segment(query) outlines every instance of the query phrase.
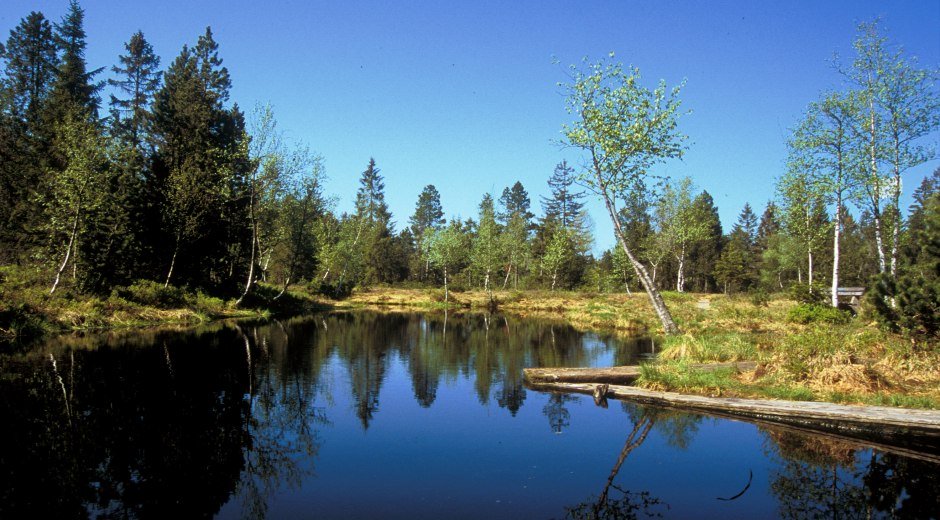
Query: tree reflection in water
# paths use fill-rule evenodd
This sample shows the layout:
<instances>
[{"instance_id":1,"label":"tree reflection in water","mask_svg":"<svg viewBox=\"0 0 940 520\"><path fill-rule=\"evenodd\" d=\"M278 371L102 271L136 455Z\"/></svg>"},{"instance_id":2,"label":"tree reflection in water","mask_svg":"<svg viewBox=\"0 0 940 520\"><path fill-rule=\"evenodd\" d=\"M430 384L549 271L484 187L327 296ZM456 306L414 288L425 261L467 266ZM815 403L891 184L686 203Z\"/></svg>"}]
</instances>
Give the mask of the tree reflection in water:
<instances>
[{"instance_id":1,"label":"tree reflection in water","mask_svg":"<svg viewBox=\"0 0 940 520\"><path fill-rule=\"evenodd\" d=\"M617 485L615 481L629 455L644 443L651 431L655 430L670 445L677 449L684 450L689 446L697 431L701 416L663 409L649 407L643 408L623 401L622 406L633 425L600 494L595 498L566 509L566 517L574 519L633 519L643 517L660 517L670 508L667 504L647 491L634 492Z\"/></svg>"},{"instance_id":2,"label":"tree reflection in water","mask_svg":"<svg viewBox=\"0 0 940 520\"><path fill-rule=\"evenodd\" d=\"M260 324L216 325L185 333L155 332L84 339L66 336L34 352L0 356L0 417L4 418L5 443L0 443L0 517L171 517L212 516L228 503L225 513L263 518L277 495L312 476L330 423L324 410L338 402L348 403L354 429L368 429L380 412L380 398L386 379L395 373L424 409L453 405L442 398L442 382L471 381L464 387L485 407L494 403L522 424L534 415L544 429L542 415L519 413L527 399L535 398L553 433L568 431L581 398L525 392L521 368L528 366L580 366L633 362L649 343L620 341L579 332L565 325L486 314L452 314L440 315L356 313L328 314ZM778 502L781 516L873 516L930 517L940 510L938 468L929 462L859 449L856 445L766 428L766 452L774 462L769 491ZM700 427L701 416L622 404L633 426L611 470L598 478L599 495L566 511L570 518L627 518L663 514L669 506L648 491L634 492L619 479L628 460L651 434L676 449L686 449Z\"/></svg>"},{"instance_id":3,"label":"tree reflection in water","mask_svg":"<svg viewBox=\"0 0 940 520\"><path fill-rule=\"evenodd\" d=\"M771 473L771 490L779 502L779 515L783 518L936 518L940 511L940 476L936 463L861 448L858 444L831 437L798 433L787 429L761 428L766 437L765 452L779 463Z\"/></svg>"}]
</instances>

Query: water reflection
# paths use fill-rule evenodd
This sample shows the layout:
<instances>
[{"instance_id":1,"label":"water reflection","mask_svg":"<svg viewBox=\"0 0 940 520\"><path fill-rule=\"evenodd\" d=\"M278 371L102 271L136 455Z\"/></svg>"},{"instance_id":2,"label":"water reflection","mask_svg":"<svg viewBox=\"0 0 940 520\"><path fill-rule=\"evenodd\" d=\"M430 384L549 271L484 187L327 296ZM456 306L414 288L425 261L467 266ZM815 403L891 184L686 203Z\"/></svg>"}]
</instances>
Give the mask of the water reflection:
<instances>
[{"instance_id":1,"label":"water reflection","mask_svg":"<svg viewBox=\"0 0 940 520\"><path fill-rule=\"evenodd\" d=\"M766 450L779 463L771 473L771 490L780 503L779 516L785 518L866 518L881 517L904 518L936 518L940 511L940 474L936 464L912 458L860 449L853 443L822 436L809 436L785 430L764 430L767 439Z\"/></svg>"},{"instance_id":2,"label":"water reflection","mask_svg":"<svg viewBox=\"0 0 940 520\"><path fill-rule=\"evenodd\" d=\"M274 516L381 517L547 517L561 512L571 518L627 518L688 513L681 507L688 497L650 476L669 452L676 476L701 466L701 439L739 430L742 424L624 403L602 411L588 398L525 391L522 380L523 366L590 366L633 363L652 348L648 339L625 340L579 332L562 324L492 315L375 314L354 312L329 314L264 323L216 324L197 331L160 331L81 338L64 336L33 352L0 356L0 407L5 442L0 443L0 518ZM770 503L777 517L874 516L929 517L939 511L940 471L934 462L878 452L828 437L808 436L785 429L747 426L750 438L764 438L753 459L725 475L708 476L734 495L752 469L755 481L736 502Z\"/></svg>"}]
</instances>

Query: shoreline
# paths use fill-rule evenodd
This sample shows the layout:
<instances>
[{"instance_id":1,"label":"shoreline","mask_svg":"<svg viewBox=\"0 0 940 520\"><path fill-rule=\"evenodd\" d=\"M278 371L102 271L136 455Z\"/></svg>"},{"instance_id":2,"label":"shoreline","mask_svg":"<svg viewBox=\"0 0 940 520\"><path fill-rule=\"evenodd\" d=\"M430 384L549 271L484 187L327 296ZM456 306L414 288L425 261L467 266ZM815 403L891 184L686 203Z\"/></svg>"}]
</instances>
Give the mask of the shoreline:
<instances>
[{"instance_id":1,"label":"shoreline","mask_svg":"<svg viewBox=\"0 0 940 520\"><path fill-rule=\"evenodd\" d=\"M624 336L653 335L661 353L656 363L645 365L636 386L649 390L678 392L691 395L826 402L940 410L940 375L933 373L940 362L940 350L936 346L914 344L910 339L883 331L859 317L846 324L799 324L786 318L797 303L779 297L759 306L743 297L693 293L665 293L666 300L685 334L665 337L657 336L656 320L644 294L607 294L537 291L494 291L497 310L515 317L560 320L581 331L609 333ZM445 306L442 291L435 289L376 287L357 290L345 300L336 301L312 295L298 288L275 301L275 288L261 284L244 306L235 309L230 302L196 293L174 292L182 306L170 307L157 298L148 305L114 293L109 297L59 298L59 304L33 310L44 323L37 325L41 337L73 332L127 332L165 326L193 327L229 319L262 319L333 310L485 312L492 309L489 296L485 291L454 292ZM690 368L696 363L756 362L756 371L745 373L718 371L701 374ZM160 289L149 286L129 295L142 301L147 288L161 295ZM8 305L12 309L29 308L29 304ZM91 317L80 314L90 308Z\"/></svg>"}]
</instances>

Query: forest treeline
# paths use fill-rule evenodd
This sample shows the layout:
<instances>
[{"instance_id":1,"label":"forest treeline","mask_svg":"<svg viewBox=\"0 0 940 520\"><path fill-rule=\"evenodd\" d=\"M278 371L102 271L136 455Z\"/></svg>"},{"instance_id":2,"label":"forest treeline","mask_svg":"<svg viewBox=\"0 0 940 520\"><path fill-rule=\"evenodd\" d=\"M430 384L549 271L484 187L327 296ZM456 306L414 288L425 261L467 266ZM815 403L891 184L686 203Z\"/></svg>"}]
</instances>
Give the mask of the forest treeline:
<instances>
[{"instance_id":1,"label":"forest treeline","mask_svg":"<svg viewBox=\"0 0 940 520\"><path fill-rule=\"evenodd\" d=\"M936 333L937 300L940 263L940 168L916 187L913 207L901 208L902 173L934 157L920 142L939 127L935 71L923 69L878 34L878 24L861 24L852 61L836 65L848 85L811 103L790 136L788 170L777 182L777 196L757 209L746 203L730 230L722 227L714 199L690 179L660 180L625 192L616 210L625 243L595 256L582 173L563 160L547 175L550 194L534 204L520 181L499 194L482 194L475 217L447 220L436 186L424 186L406 223L398 225L385 202L384 179L375 159L364 159L353 212L337 213L336 199L323 192L323 160L310 149L285 139L269 106L256 106L247 113L230 99L231 81L209 27L164 67L141 31L132 34L111 68L88 68L83 8L74 0L57 24L31 11L11 32L0 51L0 264L48 281L49 295L65 284L71 291L103 294L138 281L197 288L240 301L260 280L285 290L294 282L335 297L356 287L377 284L442 285L446 288L586 290L601 292L643 290L625 248L644 265L656 287L683 292L773 292L791 289L834 304L836 286L874 286L887 322Z\"/></svg>"}]
</instances>

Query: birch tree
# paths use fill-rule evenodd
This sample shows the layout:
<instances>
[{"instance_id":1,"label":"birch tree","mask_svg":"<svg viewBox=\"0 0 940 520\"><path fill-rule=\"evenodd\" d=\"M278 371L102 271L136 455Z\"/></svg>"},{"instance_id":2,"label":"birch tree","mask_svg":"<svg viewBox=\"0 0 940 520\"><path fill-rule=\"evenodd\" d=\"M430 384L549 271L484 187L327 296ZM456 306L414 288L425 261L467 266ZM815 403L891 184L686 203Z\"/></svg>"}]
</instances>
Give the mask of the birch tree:
<instances>
[{"instance_id":1,"label":"birch tree","mask_svg":"<svg viewBox=\"0 0 940 520\"><path fill-rule=\"evenodd\" d=\"M459 221L452 221L450 225L441 230L430 231L427 236L430 242L429 253L432 265L443 270L443 276L445 295L445 306L449 300L449 278L455 268L467 254L468 246L466 236L459 227Z\"/></svg>"},{"instance_id":2,"label":"birch tree","mask_svg":"<svg viewBox=\"0 0 940 520\"><path fill-rule=\"evenodd\" d=\"M53 295L59 285L62 274L70 263L75 261L76 250L84 220L89 214L106 202L107 187L105 145L97 129L83 117L67 116L65 120L57 125L57 136L65 161L65 168L60 171L52 171L50 193L46 202L54 243L64 241L61 259L48 295Z\"/></svg>"},{"instance_id":3,"label":"birch tree","mask_svg":"<svg viewBox=\"0 0 940 520\"><path fill-rule=\"evenodd\" d=\"M682 157L685 138L678 130L680 101L678 97L681 85L668 89L664 80L651 90L640 84L640 71L634 67L626 69L621 64L602 61L590 63L585 60L580 67L570 67L570 83L560 85L567 95L566 108L576 118L574 122L562 126L563 144L584 151L587 163L579 178L581 183L602 199L613 224L616 236L642 284L666 334L678 334L679 329L647 270L628 247L618 215L617 204L638 190L643 190L652 176L651 168L667 159Z\"/></svg>"},{"instance_id":4,"label":"birch tree","mask_svg":"<svg viewBox=\"0 0 940 520\"><path fill-rule=\"evenodd\" d=\"M831 296L831 305L838 308L838 291L840 276L840 250L845 203L855 197L855 191L863 181L858 162L856 143L851 138L851 124L861 108L857 96L850 94L829 93L821 101L811 104L804 118L794 131L790 146L800 150L808 160L807 182L815 184L814 189L835 205L835 215L833 221L833 254Z\"/></svg>"},{"instance_id":5,"label":"birch tree","mask_svg":"<svg viewBox=\"0 0 940 520\"><path fill-rule=\"evenodd\" d=\"M677 273L676 288L677 292L684 292L685 280L685 266L689 251L693 245L705 239L708 233L708 223L704 214L699 214L693 202L692 191L692 183L690 178L685 177L676 184L667 184L659 200L656 210L656 219L658 227L657 241L662 249L672 255L677 263Z\"/></svg>"}]
</instances>

